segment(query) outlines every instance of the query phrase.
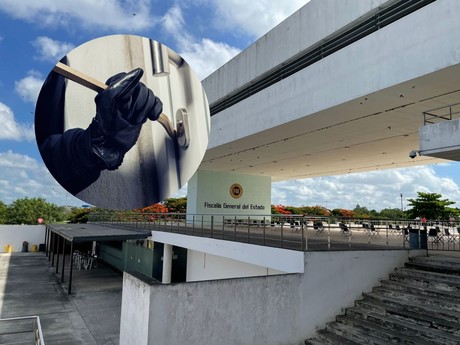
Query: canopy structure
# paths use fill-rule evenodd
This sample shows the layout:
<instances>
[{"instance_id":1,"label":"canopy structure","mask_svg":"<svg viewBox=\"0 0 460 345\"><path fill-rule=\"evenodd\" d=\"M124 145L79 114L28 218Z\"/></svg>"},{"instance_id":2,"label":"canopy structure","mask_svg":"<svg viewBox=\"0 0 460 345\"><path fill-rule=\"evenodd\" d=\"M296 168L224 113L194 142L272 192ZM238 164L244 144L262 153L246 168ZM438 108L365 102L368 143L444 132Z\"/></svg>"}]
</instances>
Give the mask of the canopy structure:
<instances>
[{"instance_id":1,"label":"canopy structure","mask_svg":"<svg viewBox=\"0 0 460 345\"><path fill-rule=\"evenodd\" d=\"M137 239L144 239L150 236L151 232L147 230L118 227L112 224L110 226L102 224L89 223L85 224L52 224L46 225L45 240L45 252L51 262L51 266L54 267L56 255L56 273L59 273L59 257L62 253L61 284L64 280L66 245L70 241L70 267L68 289L68 293L71 294L72 280L74 243L79 243L97 241L101 242L106 241L121 241Z\"/></svg>"}]
</instances>

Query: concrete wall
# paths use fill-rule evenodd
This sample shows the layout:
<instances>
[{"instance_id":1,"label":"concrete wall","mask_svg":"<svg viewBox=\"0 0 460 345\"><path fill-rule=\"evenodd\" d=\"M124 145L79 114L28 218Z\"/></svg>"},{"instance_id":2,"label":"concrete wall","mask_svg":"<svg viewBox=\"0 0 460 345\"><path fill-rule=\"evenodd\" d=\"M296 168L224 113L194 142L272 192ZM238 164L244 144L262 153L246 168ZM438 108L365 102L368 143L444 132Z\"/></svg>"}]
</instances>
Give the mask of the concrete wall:
<instances>
[{"instance_id":1,"label":"concrete wall","mask_svg":"<svg viewBox=\"0 0 460 345\"><path fill-rule=\"evenodd\" d=\"M420 154L423 155L432 156L440 158L460 161L460 118L420 127L419 134Z\"/></svg>"},{"instance_id":2,"label":"concrete wall","mask_svg":"<svg viewBox=\"0 0 460 345\"><path fill-rule=\"evenodd\" d=\"M355 1L351 7L349 2L338 0L312 0L299 10L259 39L253 44L209 76L203 82L210 103L214 102L247 83L288 59L310 47L385 3L395 2L384 0L362 1Z\"/></svg>"},{"instance_id":3,"label":"concrete wall","mask_svg":"<svg viewBox=\"0 0 460 345\"><path fill-rule=\"evenodd\" d=\"M156 242L165 243L195 251L233 260L241 263L241 265L253 265L279 271L286 273L302 273L304 269L303 260L303 253L299 251L290 250L230 241L201 237L189 236L180 234L157 231L152 231L152 239ZM217 277L213 277L211 272L207 273L208 279L222 278L227 267L221 266L222 272ZM226 279L234 275L225 275ZM198 260L201 262L196 265L202 265L202 260ZM241 272L245 271L240 267ZM214 266L218 266L215 262ZM233 262L232 266L236 265Z\"/></svg>"},{"instance_id":4,"label":"concrete wall","mask_svg":"<svg viewBox=\"0 0 460 345\"><path fill-rule=\"evenodd\" d=\"M0 252L5 252L5 245L13 245L13 252L22 252L22 245L23 241L27 241L29 244L29 252L31 249L32 245L37 245L41 244L45 242L45 225L0 225Z\"/></svg>"},{"instance_id":5,"label":"concrete wall","mask_svg":"<svg viewBox=\"0 0 460 345\"><path fill-rule=\"evenodd\" d=\"M283 274L284 272L266 267L245 263L241 261L234 260L219 256L192 250L188 250L187 255L187 275L186 282L199 281L244 277L267 276L265 275Z\"/></svg>"},{"instance_id":6,"label":"concrete wall","mask_svg":"<svg viewBox=\"0 0 460 345\"><path fill-rule=\"evenodd\" d=\"M120 344L189 344L254 345L303 344L304 339L312 336L317 328L322 327L344 309L349 306L366 291L377 285L379 278L386 278L395 267L402 266L409 256L409 251L353 251L348 252L313 252L305 253L305 274L297 274L234 279L166 285L151 285L128 274L124 275L123 292L123 301L131 301L122 305ZM146 305L150 306L148 326L145 321L145 309ZM141 335L148 336L148 341L137 342ZM142 309L142 315L135 315L140 305Z\"/></svg>"},{"instance_id":7,"label":"concrete wall","mask_svg":"<svg viewBox=\"0 0 460 345\"><path fill-rule=\"evenodd\" d=\"M232 130L212 131L207 150L320 112L324 110L437 71L460 63L460 42L457 38L457 34L460 30L460 22L457 15L460 11L460 2L455 0L445 0L434 2L350 45L287 78L224 110L212 117L212 127ZM370 2L378 5L379 1L357 1L351 7L347 1L329 0L327 1L313 1L304 7L306 16L308 11L315 10L315 14L308 25L321 27L336 24L331 18L357 17L371 7ZM245 69L243 60L240 64L230 63L205 80L203 84L211 103L219 97L225 95L225 91L214 91L220 94L212 96L212 90L219 89L218 85L232 84L231 77L237 74L252 75L251 70L255 67L248 63ZM275 42L284 45L297 45L298 38L309 35L298 35L300 31L294 29L295 37L287 35L279 41L271 40L273 54L267 54L272 59L282 49L274 48ZM250 61L255 65L261 64L260 54L252 54L249 50L244 52L240 59ZM330 119L330 122L351 120L358 115L341 113L339 118ZM306 18L300 18L300 25L305 25ZM223 86L228 93L233 87ZM336 21L343 25L346 19ZM300 32L309 32L306 28ZM355 8L360 9L355 14ZM295 127L291 134L295 133Z\"/></svg>"},{"instance_id":8,"label":"concrete wall","mask_svg":"<svg viewBox=\"0 0 460 345\"><path fill-rule=\"evenodd\" d=\"M120 344L147 345L150 339L148 331L149 327L150 301L151 286L144 282L125 272L123 282L123 289L121 310L122 316L122 323L128 327L120 329ZM149 343L153 343L153 339L151 339Z\"/></svg>"}]
</instances>

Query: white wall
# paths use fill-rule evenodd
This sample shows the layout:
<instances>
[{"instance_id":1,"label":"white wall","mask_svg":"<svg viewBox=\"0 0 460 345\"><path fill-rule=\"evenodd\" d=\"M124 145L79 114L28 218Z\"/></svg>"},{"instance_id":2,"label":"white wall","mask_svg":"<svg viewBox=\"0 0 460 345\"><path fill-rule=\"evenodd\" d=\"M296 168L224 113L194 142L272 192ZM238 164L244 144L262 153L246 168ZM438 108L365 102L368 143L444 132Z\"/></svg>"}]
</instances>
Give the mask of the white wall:
<instances>
[{"instance_id":1,"label":"white wall","mask_svg":"<svg viewBox=\"0 0 460 345\"><path fill-rule=\"evenodd\" d=\"M311 252L305 253L305 274L298 274L219 280L200 282L151 286L125 273L123 292L123 298L132 302L122 310L120 344L138 344L131 338L131 334L149 334L148 344L189 344L252 345L303 344L305 339L313 336L316 329L323 327L345 308L351 306L362 294L377 285L380 278L387 278L389 273L406 262L410 251L389 251ZM147 330L132 310L138 304L150 305L149 322ZM141 294L124 288L128 285L150 293ZM427 251L414 251L410 253L422 255Z\"/></svg>"},{"instance_id":2,"label":"white wall","mask_svg":"<svg viewBox=\"0 0 460 345\"><path fill-rule=\"evenodd\" d=\"M125 321L133 320L132 327L120 329L120 344L126 344L145 345L149 344L149 328L150 298L150 287L138 279L130 275L125 272L123 279L123 290L121 308L121 313L126 320Z\"/></svg>"},{"instance_id":3,"label":"white wall","mask_svg":"<svg viewBox=\"0 0 460 345\"><path fill-rule=\"evenodd\" d=\"M260 266L250 264L240 261L234 260L219 256L192 250L187 250L187 275L186 282L211 280L216 279L226 279L230 278L262 276L278 274L283 274L284 272Z\"/></svg>"},{"instance_id":4,"label":"white wall","mask_svg":"<svg viewBox=\"0 0 460 345\"><path fill-rule=\"evenodd\" d=\"M21 252L23 240L29 242L29 252L31 249L32 245L37 245L37 249L39 244L45 243L45 225L0 225L0 252L5 252L5 245L13 245L13 252Z\"/></svg>"},{"instance_id":5,"label":"white wall","mask_svg":"<svg viewBox=\"0 0 460 345\"><path fill-rule=\"evenodd\" d=\"M225 172L216 172L212 171L198 170L193 177L189 180L187 192L188 199L187 208L187 213L196 214L210 214L267 215L271 214L271 176L258 176ZM235 184L239 184L242 188L243 194L238 198L234 198L230 193L230 187ZM231 208L234 206L238 208Z\"/></svg>"},{"instance_id":6,"label":"white wall","mask_svg":"<svg viewBox=\"0 0 460 345\"><path fill-rule=\"evenodd\" d=\"M419 130L419 140L421 155L424 155L437 157L454 160L460 160L460 118L423 126Z\"/></svg>"},{"instance_id":7,"label":"white wall","mask_svg":"<svg viewBox=\"0 0 460 345\"><path fill-rule=\"evenodd\" d=\"M337 0L312 0L303 7L258 40L203 81L210 104L215 101L242 86L276 66L320 41L374 9L387 2L390 3L395 1L380 0L366 1L354 1L352 7L347 1Z\"/></svg>"},{"instance_id":8,"label":"white wall","mask_svg":"<svg viewBox=\"0 0 460 345\"><path fill-rule=\"evenodd\" d=\"M302 273L304 268L303 261L303 252L265 246L256 245L245 243L208 238L184 235L159 231L152 231L152 241L164 243L200 252L205 253L243 263L245 265L254 265L288 273ZM214 279L210 271L207 275L208 279ZM220 269L225 270L225 265Z\"/></svg>"}]
</instances>

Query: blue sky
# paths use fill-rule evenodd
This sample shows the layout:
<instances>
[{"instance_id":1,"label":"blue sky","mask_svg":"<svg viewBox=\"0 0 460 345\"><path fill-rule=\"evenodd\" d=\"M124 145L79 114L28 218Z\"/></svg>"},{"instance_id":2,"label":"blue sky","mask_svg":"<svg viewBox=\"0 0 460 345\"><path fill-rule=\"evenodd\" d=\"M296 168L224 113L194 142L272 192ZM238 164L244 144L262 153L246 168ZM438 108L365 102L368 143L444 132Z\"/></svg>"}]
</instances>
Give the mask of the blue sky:
<instances>
[{"instance_id":1,"label":"blue sky","mask_svg":"<svg viewBox=\"0 0 460 345\"><path fill-rule=\"evenodd\" d=\"M18 198L29 197L41 197L59 205L80 205L85 204L65 191L50 175L43 163L36 146L33 129L35 102L44 79L56 62L70 50L94 38L114 34L134 34L154 39L165 44L183 56L202 79L208 75L309 1L307 0L276 1L272 0L182 0L178 1L146 0L119 1L115 0L94 1L76 0L0 0L0 200L8 204ZM331 208L341 207L352 208L357 204L376 209L401 206L400 192L406 205L406 198L415 197L417 191L441 193L445 197L460 203L459 163L449 163L406 169L402 169L274 183L272 190L272 203L294 205L321 205ZM175 196L186 194L184 189Z\"/></svg>"}]
</instances>

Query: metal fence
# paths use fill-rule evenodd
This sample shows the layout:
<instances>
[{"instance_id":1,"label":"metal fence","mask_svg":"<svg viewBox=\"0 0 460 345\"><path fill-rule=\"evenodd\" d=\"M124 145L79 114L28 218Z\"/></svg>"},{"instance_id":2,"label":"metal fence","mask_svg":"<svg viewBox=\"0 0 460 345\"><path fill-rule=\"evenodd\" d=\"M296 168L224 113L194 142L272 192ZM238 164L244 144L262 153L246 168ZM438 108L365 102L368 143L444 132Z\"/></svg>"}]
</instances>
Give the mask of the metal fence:
<instances>
[{"instance_id":1,"label":"metal fence","mask_svg":"<svg viewBox=\"0 0 460 345\"><path fill-rule=\"evenodd\" d=\"M290 215L235 215L160 213L139 213L129 214L113 213L111 214L91 214L90 221L108 224L119 227L161 231L269 246L303 251L326 250L404 249L460 250L460 224L453 222L430 222L422 225L420 221L379 219L368 219Z\"/></svg>"},{"instance_id":2,"label":"metal fence","mask_svg":"<svg viewBox=\"0 0 460 345\"><path fill-rule=\"evenodd\" d=\"M44 339L39 316L26 316L22 317L6 318L0 319L0 324L4 324L6 329L7 329L6 333L1 332L3 336L10 335L14 341L10 342L16 344L31 343L25 339L33 339L33 345L45 345Z\"/></svg>"}]
</instances>

